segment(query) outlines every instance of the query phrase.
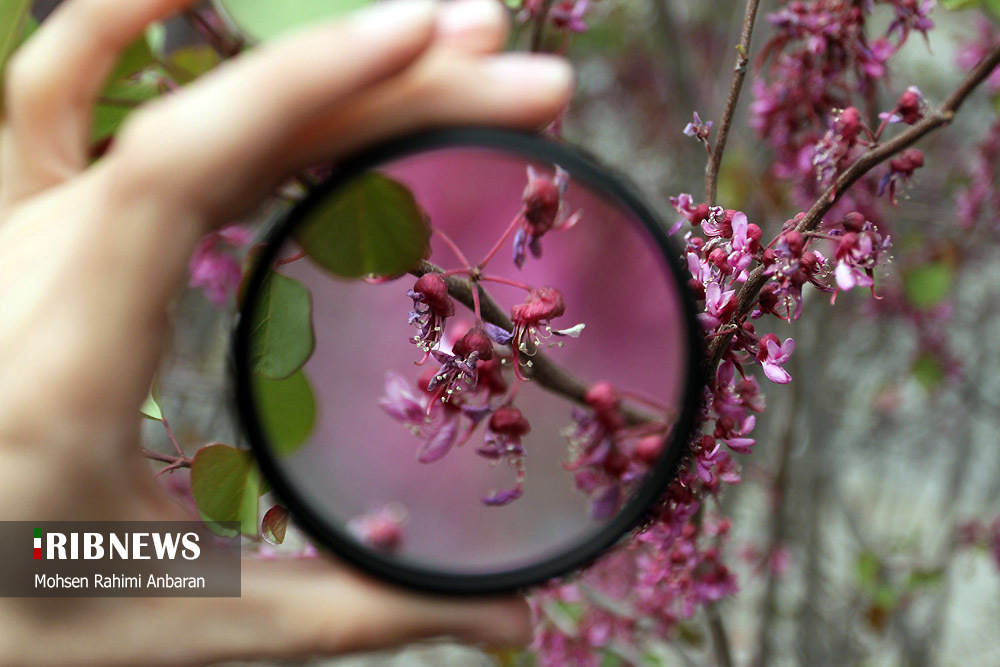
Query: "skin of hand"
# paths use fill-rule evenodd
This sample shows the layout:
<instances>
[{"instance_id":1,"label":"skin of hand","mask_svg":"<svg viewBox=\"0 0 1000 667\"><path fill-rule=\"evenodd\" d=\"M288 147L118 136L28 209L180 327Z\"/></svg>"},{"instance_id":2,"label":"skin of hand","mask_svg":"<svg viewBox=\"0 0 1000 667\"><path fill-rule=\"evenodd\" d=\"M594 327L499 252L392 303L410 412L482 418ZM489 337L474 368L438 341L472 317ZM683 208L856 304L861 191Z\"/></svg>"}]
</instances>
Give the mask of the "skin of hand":
<instances>
[{"instance_id":1,"label":"skin of hand","mask_svg":"<svg viewBox=\"0 0 1000 667\"><path fill-rule=\"evenodd\" d=\"M555 57L496 53L507 37L505 17L497 0L462 0L444 5L425 0L393 0L332 23L308 28L249 51L188 86L133 113L105 158L88 167L88 136L93 104L119 53L151 23L185 7L191 0L67 0L13 57L7 70L0 140L0 444L0 515L5 520L191 520L154 480L148 462L139 455L139 410L167 340L167 305L185 281L187 260L202 235L254 206L291 171L321 159L332 159L387 136L430 126L469 124L538 128L566 105L573 84L569 65ZM512 598L467 601L418 595L390 588L325 560L244 562L241 598L0 599L0 660L13 664L198 664L235 659L290 658L374 648L440 635L495 645L523 643L530 638L530 616L524 601Z\"/></svg>"}]
</instances>

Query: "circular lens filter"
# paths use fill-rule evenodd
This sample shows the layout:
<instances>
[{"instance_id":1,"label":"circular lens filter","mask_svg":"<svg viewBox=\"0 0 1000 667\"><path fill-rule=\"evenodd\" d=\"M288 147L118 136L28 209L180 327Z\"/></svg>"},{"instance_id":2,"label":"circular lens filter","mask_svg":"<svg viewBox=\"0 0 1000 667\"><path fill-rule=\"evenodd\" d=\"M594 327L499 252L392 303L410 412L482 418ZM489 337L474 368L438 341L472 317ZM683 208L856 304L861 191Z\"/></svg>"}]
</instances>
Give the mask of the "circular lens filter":
<instances>
[{"instance_id":1,"label":"circular lens filter","mask_svg":"<svg viewBox=\"0 0 1000 667\"><path fill-rule=\"evenodd\" d=\"M239 414L263 473L298 525L318 544L375 575L410 587L444 593L497 593L536 584L586 563L632 530L668 485L684 452L701 393L699 331L687 279L663 226L622 181L566 146L519 133L493 130L450 130L417 135L373 149L344 165L290 210L255 252L257 263L242 295L234 352Z\"/></svg>"}]
</instances>

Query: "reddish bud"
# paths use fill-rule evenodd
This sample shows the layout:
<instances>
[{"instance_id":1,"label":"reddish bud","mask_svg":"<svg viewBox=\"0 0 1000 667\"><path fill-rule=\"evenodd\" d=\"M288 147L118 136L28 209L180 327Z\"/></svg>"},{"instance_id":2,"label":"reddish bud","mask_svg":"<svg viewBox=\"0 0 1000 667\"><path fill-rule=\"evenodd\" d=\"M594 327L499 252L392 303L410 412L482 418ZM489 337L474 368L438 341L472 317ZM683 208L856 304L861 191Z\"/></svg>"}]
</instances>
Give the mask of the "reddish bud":
<instances>
[{"instance_id":1,"label":"reddish bud","mask_svg":"<svg viewBox=\"0 0 1000 667\"><path fill-rule=\"evenodd\" d=\"M846 231L851 232L859 232L864 228L865 218L860 212L855 211L847 214L842 223Z\"/></svg>"},{"instance_id":2,"label":"reddish bud","mask_svg":"<svg viewBox=\"0 0 1000 667\"><path fill-rule=\"evenodd\" d=\"M457 341L453 347L453 351L455 355L467 359L473 352L477 352L479 360L487 361L493 358L493 342L481 327L477 326L471 329L462 338Z\"/></svg>"},{"instance_id":3,"label":"reddish bud","mask_svg":"<svg viewBox=\"0 0 1000 667\"><path fill-rule=\"evenodd\" d=\"M908 176L913 173L917 169L923 166L924 162L924 158L922 152L917 149L906 149L898 157L890 161L890 170L901 173Z\"/></svg>"},{"instance_id":4,"label":"reddish bud","mask_svg":"<svg viewBox=\"0 0 1000 667\"><path fill-rule=\"evenodd\" d=\"M801 233L795 230L791 230L784 235L789 250L793 256L797 257L801 256L804 247L805 241Z\"/></svg>"},{"instance_id":5,"label":"reddish bud","mask_svg":"<svg viewBox=\"0 0 1000 667\"><path fill-rule=\"evenodd\" d=\"M916 91L910 90L906 90L899 99L897 106L898 113L904 123L912 125L918 121L923 115L922 100L920 95Z\"/></svg>"},{"instance_id":6,"label":"reddish bud","mask_svg":"<svg viewBox=\"0 0 1000 667\"><path fill-rule=\"evenodd\" d=\"M536 236L540 236L549 230L555 222L560 207L560 192L554 181L544 176L534 176L529 181L523 193L523 216L530 226L532 233Z\"/></svg>"},{"instance_id":7,"label":"reddish bud","mask_svg":"<svg viewBox=\"0 0 1000 667\"><path fill-rule=\"evenodd\" d=\"M848 107L842 111L834 126L837 133L849 142L854 142L862 129L861 114L855 107Z\"/></svg>"},{"instance_id":8,"label":"reddish bud","mask_svg":"<svg viewBox=\"0 0 1000 667\"><path fill-rule=\"evenodd\" d=\"M723 248L716 248L708 255L708 261L714 265L725 273L729 273L730 269L727 260L728 256L726 252Z\"/></svg>"},{"instance_id":9,"label":"reddish bud","mask_svg":"<svg viewBox=\"0 0 1000 667\"><path fill-rule=\"evenodd\" d=\"M657 461L663 452L665 442L663 436L651 435L641 439L636 443L635 450L635 454L636 458L645 463L651 465Z\"/></svg>"},{"instance_id":10,"label":"reddish bud","mask_svg":"<svg viewBox=\"0 0 1000 667\"><path fill-rule=\"evenodd\" d=\"M819 259L815 252L809 251L804 253L800 261L800 265L805 272L809 274L815 273L819 267Z\"/></svg>"},{"instance_id":11,"label":"reddish bud","mask_svg":"<svg viewBox=\"0 0 1000 667\"><path fill-rule=\"evenodd\" d=\"M592 408L598 413L604 413L616 411L619 405L619 398L612 385L606 381L601 381L592 385L585 394L584 399L585 403Z\"/></svg>"},{"instance_id":12,"label":"reddish bud","mask_svg":"<svg viewBox=\"0 0 1000 667\"><path fill-rule=\"evenodd\" d=\"M513 437L520 437L525 435L530 432L531 428L529 423L518 408L508 405L499 408L491 415L488 426L491 431Z\"/></svg>"},{"instance_id":13,"label":"reddish bud","mask_svg":"<svg viewBox=\"0 0 1000 667\"><path fill-rule=\"evenodd\" d=\"M752 241L758 242L761 240L763 232L759 226L754 223L749 223L747 226L747 237Z\"/></svg>"},{"instance_id":14,"label":"reddish bud","mask_svg":"<svg viewBox=\"0 0 1000 667\"><path fill-rule=\"evenodd\" d=\"M701 203L694 209L691 220L692 225L698 225L705 221L709 217L710 207L705 203Z\"/></svg>"},{"instance_id":15,"label":"reddish bud","mask_svg":"<svg viewBox=\"0 0 1000 667\"><path fill-rule=\"evenodd\" d=\"M551 287L541 287L530 291L523 304L515 305L512 309L511 319L517 324L536 324L543 321L548 321L562 315L565 311L565 302L560 291Z\"/></svg>"},{"instance_id":16,"label":"reddish bud","mask_svg":"<svg viewBox=\"0 0 1000 667\"><path fill-rule=\"evenodd\" d=\"M630 461L628 457L616 449L612 449L605 458L603 462L603 467L605 471L614 476L620 476L628 469Z\"/></svg>"},{"instance_id":17,"label":"reddish bud","mask_svg":"<svg viewBox=\"0 0 1000 667\"><path fill-rule=\"evenodd\" d=\"M438 315L444 317L452 316L455 312L454 305L448 294L447 284L439 273L427 273L419 278L413 286L413 291L422 295L425 303Z\"/></svg>"}]
</instances>

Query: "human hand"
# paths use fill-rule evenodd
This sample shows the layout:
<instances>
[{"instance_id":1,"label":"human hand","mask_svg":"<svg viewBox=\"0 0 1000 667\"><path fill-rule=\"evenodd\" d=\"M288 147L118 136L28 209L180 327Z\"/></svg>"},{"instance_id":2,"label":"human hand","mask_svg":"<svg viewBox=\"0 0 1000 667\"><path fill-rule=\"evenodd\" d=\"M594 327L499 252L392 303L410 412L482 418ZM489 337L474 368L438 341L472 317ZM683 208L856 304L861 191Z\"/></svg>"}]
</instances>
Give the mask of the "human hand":
<instances>
[{"instance_id":1,"label":"human hand","mask_svg":"<svg viewBox=\"0 0 1000 667\"><path fill-rule=\"evenodd\" d=\"M442 6L423 0L401 0L364 11L338 23L313 27L242 55L189 86L134 113L105 157L88 168L88 137L92 106L120 51L150 23L188 4L191 0L67 0L14 57L6 73L5 109L0 135L0 377L0 504L4 520L189 520L156 482L139 451L139 411L166 341L168 304L184 280L188 257L203 234L260 201L288 173L320 159L330 159L387 136L431 125L478 124L536 127L551 119L567 101L572 79L566 64L544 56L496 55L506 36L502 10L495 0L469 0ZM379 647L441 634L490 643L523 643L531 630L526 605L517 599L461 602L395 591L325 561L245 562L241 598L3 599L0 603L0 655L13 663L202 663L221 659L305 656Z\"/></svg>"}]
</instances>

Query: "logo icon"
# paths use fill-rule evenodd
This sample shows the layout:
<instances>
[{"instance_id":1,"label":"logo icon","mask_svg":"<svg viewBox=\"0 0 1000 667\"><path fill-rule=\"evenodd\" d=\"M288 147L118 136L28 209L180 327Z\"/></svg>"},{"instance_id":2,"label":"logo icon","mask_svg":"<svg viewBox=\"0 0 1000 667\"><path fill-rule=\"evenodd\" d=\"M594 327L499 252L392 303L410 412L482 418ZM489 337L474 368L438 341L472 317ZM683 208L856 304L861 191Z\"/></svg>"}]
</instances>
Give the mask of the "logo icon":
<instances>
[{"instance_id":1,"label":"logo icon","mask_svg":"<svg viewBox=\"0 0 1000 667\"><path fill-rule=\"evenodd\" d=\"M42 559L42 548L41 550L42 541L41 539L42 533L40 528L34 528L34 559Z\"/></svg>"}]
</instances>

